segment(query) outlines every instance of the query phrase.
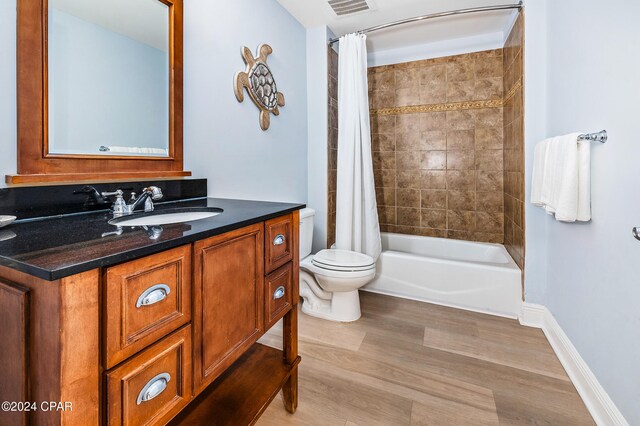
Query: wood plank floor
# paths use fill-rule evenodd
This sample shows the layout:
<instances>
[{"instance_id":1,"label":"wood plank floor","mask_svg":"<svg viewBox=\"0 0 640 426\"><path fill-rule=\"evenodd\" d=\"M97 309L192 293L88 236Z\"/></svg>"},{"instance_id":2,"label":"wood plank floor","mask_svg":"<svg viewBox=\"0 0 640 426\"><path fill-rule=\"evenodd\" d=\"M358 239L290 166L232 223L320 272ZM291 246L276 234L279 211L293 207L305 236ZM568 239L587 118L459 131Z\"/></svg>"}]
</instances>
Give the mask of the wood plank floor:
<instances>
[{"instance_id":1,"label":"wood plank floor","mask_svg":"<svg viewBox=\"0 0 640 426\"><path fill-rule=\"evenodd\" d=\"M294 416L284 410L280 397L276 398L259 421L259 426L308 425L371 426L376 425L594 425L593 421L541 330L520 326L517 321L424 303L361 292L362 318L355 323L343 324L321 320L300 313L300 353L302 357L299 373L299 408ZM282 328L279 324L260 340L270 346L281 347Z\"/></svg>"}]
</instances>

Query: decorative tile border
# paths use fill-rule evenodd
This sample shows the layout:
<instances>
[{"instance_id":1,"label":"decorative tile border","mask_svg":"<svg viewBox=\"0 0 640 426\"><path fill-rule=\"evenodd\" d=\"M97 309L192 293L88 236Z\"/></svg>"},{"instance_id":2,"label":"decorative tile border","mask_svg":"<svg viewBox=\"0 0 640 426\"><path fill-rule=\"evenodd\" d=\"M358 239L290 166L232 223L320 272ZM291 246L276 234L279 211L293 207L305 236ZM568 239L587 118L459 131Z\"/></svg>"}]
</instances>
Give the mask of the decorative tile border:
<instances>
[{"instance_id":1,"label":"decorative tile border","mask_svg":"<svg viewBox=\"0 0 640 426\"><path fill-rule=\"evenodd\" d=\"M433 112L450 111L476 109L501 107L503 104L503 99L494 99L496 100L478 101L451 103L447 103L407 106L390 108L376 109L369 111L373 115L392 115Z\"/></svg>"},{"instance_id":2,"label":"decorative tile border","mask_svg":"<svg viewBox=\"0 0 640 426\"><path fill-rule=\"evenodd\" d=\"M515 83L512 88L508 91L504 98L503 102L505 103L513 97L518 90L522 87L522 82L520 77Z\"/></svg>"},{"instance_id":3,"label":"decorative tile border","mask_svg":"<svg viewBox=\"0 0 640 426\"><path fill-rule=\"evenodd\" d=\"M399 107L376 109L370 109L370 115L391 115L410 114L449 111L453 111L477 109L502 107L505 103L515 95L516 91L522 87L521 79L519 79L509 91L504 98L491 100L450 103L429 104L405 106Z\"/></svg>"}]
</instances>

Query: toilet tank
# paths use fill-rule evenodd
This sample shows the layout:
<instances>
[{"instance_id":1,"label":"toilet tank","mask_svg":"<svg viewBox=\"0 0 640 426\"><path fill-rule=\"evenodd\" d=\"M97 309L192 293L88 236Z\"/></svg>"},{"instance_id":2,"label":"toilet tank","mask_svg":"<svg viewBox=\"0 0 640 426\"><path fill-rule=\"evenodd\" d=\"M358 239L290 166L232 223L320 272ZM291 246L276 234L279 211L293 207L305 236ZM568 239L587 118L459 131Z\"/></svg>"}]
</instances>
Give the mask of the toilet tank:
<instances>
[{"instance_id":1,"label":"toilet tank","mask_svg":"<svg viewBox=\"0 0 640 426\"><path fill-rule=\"evenodd\" d=\"M300 259L304 258L311 254L312 250L313 232L314 221L315 211L310 208L305 208L300 211L300 237L299 241L300 247Z\"/></svg>"}]
</instances>

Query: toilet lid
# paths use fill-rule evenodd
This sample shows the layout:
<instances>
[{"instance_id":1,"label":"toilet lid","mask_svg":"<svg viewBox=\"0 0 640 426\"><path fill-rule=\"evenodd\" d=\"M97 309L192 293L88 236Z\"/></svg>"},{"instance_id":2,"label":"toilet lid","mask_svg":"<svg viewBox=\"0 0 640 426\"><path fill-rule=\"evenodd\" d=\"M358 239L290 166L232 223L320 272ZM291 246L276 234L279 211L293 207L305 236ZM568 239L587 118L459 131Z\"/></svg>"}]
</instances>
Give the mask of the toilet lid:
<instances>
[{"instance_id":1,"label":"toilet lid","mask_svg":"<svg viewBox=\"0 0 640 426\"><path fill-rule=\"evenodd\" d=\"M346 269L350 270L363 269L368 269L374 266L375 262L373 258L367 255L347 250L333 249L324 249L313 256L312 261L316 266L339 270Z\"/></svg>"}]
</instances>

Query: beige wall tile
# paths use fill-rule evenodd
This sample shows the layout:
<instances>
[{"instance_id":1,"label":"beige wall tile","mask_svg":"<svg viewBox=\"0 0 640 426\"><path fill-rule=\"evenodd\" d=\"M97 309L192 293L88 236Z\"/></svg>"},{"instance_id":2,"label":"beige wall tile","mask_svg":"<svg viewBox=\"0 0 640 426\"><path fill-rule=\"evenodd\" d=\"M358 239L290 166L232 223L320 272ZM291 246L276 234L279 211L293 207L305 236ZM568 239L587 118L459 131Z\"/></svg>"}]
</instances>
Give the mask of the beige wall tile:
<instances>
[{"instance_id":1,"label":"beige wall tile","mask_svg":"<svg viewBox=\"0 0 640 426\"><path fill-rule=\"evenodd\" d=\"M390 134L372 134L372 151L395 151L396 147L396 138L394 133ZM337 141L337 136L336 138L336 143ZM336 149L337 147L337 142L336 144Z\"/></svg>"},{"instance_id":2,"label":"beige wall tile","mask_svg":"<svg viewBox=\"0 0 640 426\"><path fill-rule=\"evenodd\" d=\"M414 151L398 151L396 153L397 169L401 171L418 170L420 169L420 155L418 157Z\"/></svg>"},{"instance_id":3,"label":"beige wall tile","mask_svg":"<svg viewBox=\"0 0 640 426\"><path fill-rule=\"evenodd\" d=\"M446 64L446 73L448 82L463 81L473 80L474 76L474 61L466 59L452 62Z\"/></svg>"},{"instance_id":4,"label":"beige wall tile","mask_svg":"<svg viewBox=\"0 0 640 426\"><path fill-rule=\"evenodd\" d=\"M412 208L398 207L396 215L397 215L397 225L402 226L420 227L420 208Z\"/></svg>"},{"instance_id":5,"label":"beige wall tile","mask_svg":"<svg viewBox=\"0 0 640 426\"><path fill-rule=\"evenodd\" d=\"M493 192L477 192L477 197L476 210L481 211L497 213L502 213L504 210L504 197L503 193L499 191Z\"/></svg>"},{"instance_id":6,"label":"beige wall tile","mask_svg":"<svg viewBox=\"0 0 640 426\"><path fill-rule=\"evenodd\" d=\"M453 210L463 210L472 211L476 210L476 191L455 191L451 190L447 192L447 208Z\"/></svg>"},{"instance_id":7,"label":"beige wall tile","mask_svg":"<svg viewBox=\"0 0 640 426\"><path fill-rule=\"evenodd\" d=\"M395 130L396 116L392 115L373 115L371 119L371 130L372 134L395 134Z\"/></svg>"},{"instance_id":8,"label":"beige wall tile","mask_svg":"<svg viewBox=\"0 0 640 426\"><path fill-rule=\"evenodd\" d=\"M415 152L420 150L423 143L422 133L418 131L412 131L414 132L403 133L399 133L395 136L396 140L395 149L398 151L406 151Z\"/></svg>"},{"instance_id":9,"label":"beige wall tile","mask_svg":"<svg viewBox=\"0 0 640 426\"><path fill-rule=\"evenodd\" d=\"M470 151L474 149L475 142L474 141L474 130L448 130L447 133L447 150L466 150Z\"/></svg>"},{"instance_id":10,"label":"beige wall tile","mask_svg":"<svg viewBox=\"0 0 640 426\"><path fill-rule=\"evenodd\" d=\"M420 189L446 189L446 171L428 171L422 170L420 176Z\"/></svg>"},{"instance_id":11,"label":"beige wall tile","mask_svg":"<svg viewBox=\"0 0 640 426\"><path fill-rule=\"evenodd\" d=\"M410 68L406 69L395 69L395 88L397 89L408 88L412 89L417 90L420 84L421 76L421 70L418 68Z\"/></svg>"},{"instance_id":12,"label":"beige wall tile","mask_svg":"<svg viewBox=\"0 0 640 426\"><path fill-rule=\"evenodd\" d=\"M447 83L447 89L446 94L447 102L462 102L474 100L475 92L475 84L474 80L468 80L466 81L453 81Z\"/></svg>"},{"instance_id":13,"label":"beige wall tile","mask_svg":"<svg viewBox=\"0 0 640 426\"><path fill-rule=\"evenodd\" d=\"M474 154L474 150L447 150L447 170L475 170Z\"/></svg>"},{"instance_id":14,"label":"beige wall tile","mask_svg":"<svg viewBox=\"0 0 640 426\"><path fill-rule=\"evenodd\" d=\"M420 208L420 201L421 195L419 189L397 189L397 207L416 208Z\"/></svg>"},{"instance_id":15,"label":"beige wall tile","mask_svg":"<svg viewBox=\"0 0 640 426\"><path fill-rule=\"evenodd\" d=\"M370 100L370 106L374 109L389 108L395 106L395 90L377 90L369 93Z\"/></svg>"},{"instance_id":16,"label":"beige wall tile","mask_svg":"<svg viewBox=\"0 0 640 426\"><path fill-rule=\"evenodd\" d=\"M485 100L498 99L502 98L503 94L503 77L494 77L492 78L484 78L475 80L474 93L474 100Z\"/></svg>"},{"instance_id":17,"label":"beige wall tile","mask_svg":"<svg viewBox=\"0 0 640 426\"><path fill-rule=\"evenodd\" d=\"M421 139L421 143L420 146L421 150L446 150L447 144L447 134L445 130L436 130L434 131L425 131L420 135Z\"/></svg>"},{"instance_id":18,"label":"beige wall tile","mask_svg":"<svg viewBox=\"0 0 640 426\"><path fill-rule=\"evenodd\" d=\"M396 207L379 206L378 209L379 222L385 224L396 224Z\"/></svg>"},{"instance_id":19,"label":"beige wall tile","mask_svg":"<svg viewBox=\"0 0 640 426\"><path fill-rule=\"evenodd\" d=\"M447 101L447 88L446 84L436 83L429 83L420 86L419 91L421 104L434 104L443 103Z\"/></svg>"},{"instance_id":20,"label":"beige wall tile","mask_svg":"<svg viewBox=\"0 0 640 426\"><path fill-rule=\"evenodd\" d=\"M442 209L421 209L421 227L425 228L446 229L447 225L447 214L446 210Z\"/></svg>"},{"instance_id":21,"label":"beige wall tile","mask_svg":"<svg viewBox=\"0 0 640 426\"><path fill-rule=\"evenodd\" d=\"M395 106L404 106L419 105L421 102L420 95L420 91L416 88L404 88L400 89L397 89L395 93Z\"/></svg>"},{"instance_id":22,"label":"beige wall tile","mask_svg":"<svg viewBox=\"0 0 640 426\"><path fill-rule=\"evenodd\" d=\"M446 114L443 112L433 112L431 113L424 113L419 115L420 123L420 130L424 132L427 131L436 131L443 130L445 126L446 120Z\"/></svg>"},{"instance_id":23,"label":"beige wall tile","mask_svg":"<svg viewBox=\"0 0 640 426\"><path fill-rule=\"evenodd\" d=\"M475 164L477 170L498 171L503 171L503 150L477 150L475 153Z\"/></svg>"},{"instance_id":24,"label":"beige wall tile","mask_svg":"<svg viewBox=\"0 0 640 426\"><path fill-rule=\"evenodd\" d=\"M371 122L373 157L377 199L385 218L384 229L394 232L492 242L505 242L508 227L512 237L521 222L523 201L517 199L523 195L522 161L516 159L522 154L523 136L522 125L515 123L522 114L522 90L510 98L504 108L464 109L442 112L418 113L401 113L394 115L372 115ZM507 81L520 81L515 75L522 67L522 56L518 48L507 54L507 48L373 68L368 71L372 109L471 101L500 100L511 87L507 87ZM517 254L517 245L511 237L511 250ZM505 65L510 60L509 72L514 76L507 76Z\"/></svg>"},{"instance_id":25,"label":"beige wall tile","mask_svg":"<svg viewBox=\"0 0 640 426\"><path fill-rule=\"evenodd\" d=\"M396 169L396 153L392 151L375 151L372 153L373 167L375 169Z\"/></svg>"},{"instance_id":26,"label":"beige wall tile","mask_svg":"<svg viewBox=\"0 0 640 426\"><path fill-rule=\"evenodd\" d=\"M474 110L460 110L456 111L446 111L446 118L447 130L474 130L475 126L475 117L478 111Z\"/></svg>"},{"instance_id":27,"label":"beige wall tile","mask_svg":"<svg viewBox=\"0 0 640 426\"><path fill-rule=\"evenodd\" d=\"M424 151L420 153L420 168L424 170L445 170L447 166L447 151ZM411 153L415 159L417 153Z\"/></svg>"},{"instance_id":28,"label":"beige wall tile","mask_svg":"<svg viewBox=\"0 0 640 426\"><path fill-rule=\"evenodd\" d=\"M471 170L466 170L462 171L456 170L447 170L446 175L446 186L448 190L473 191L476 189L476 182L475 171Z\"/></svg>"},{"instance_id":29,"label":"beige wall tile","mask_svg":"<svg viewBox=\"0 0 640 426\"><path fill-rule=\"evenodd\" d=\"M424 209L447 209L447 191L443 190L421 190L421 207Z\"/></svg>"},{"instance_id":30,"label":"beige wall tile","mask_svg":"<svg viewBox=\"0 0 640 426\"><path fill-rule=\"evenodd\" d=\"M395 187L388 188L378 187L376 189L376 199L378 206L396 206L396 195L397 191Z\"/></svg>"},{"instance_id":31,"label":"beige wall tile","mask_svg":"<svg viewBox=\"0 0 640 426\"><path fill-rule=\"evenodd\" d=\"M476 227L476 211L448 210L447 210L447 225L448 229L453 230L474 231Z\"/></svg>"},{"instance_id":32,"label":"beige wall tile","mask_svg":"<svg viewBox=\"0 0 640 426\"><path fill-rule=\"evenodd\" d=\"M475 150L496 149L503 149L503 127L497 127L495 128L481 128L475 130Z\"/></svg>"}]
</instances>

